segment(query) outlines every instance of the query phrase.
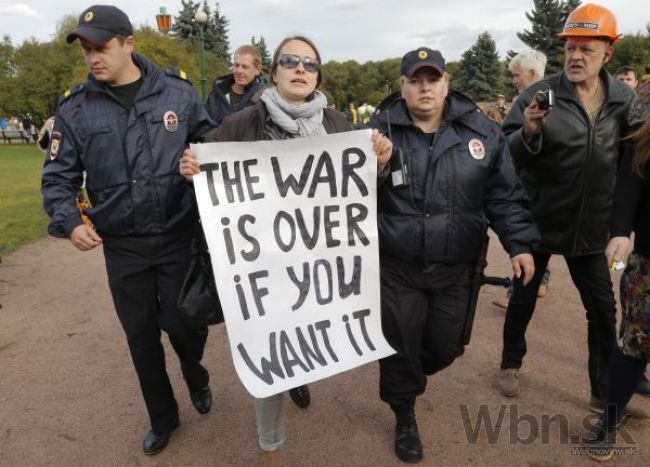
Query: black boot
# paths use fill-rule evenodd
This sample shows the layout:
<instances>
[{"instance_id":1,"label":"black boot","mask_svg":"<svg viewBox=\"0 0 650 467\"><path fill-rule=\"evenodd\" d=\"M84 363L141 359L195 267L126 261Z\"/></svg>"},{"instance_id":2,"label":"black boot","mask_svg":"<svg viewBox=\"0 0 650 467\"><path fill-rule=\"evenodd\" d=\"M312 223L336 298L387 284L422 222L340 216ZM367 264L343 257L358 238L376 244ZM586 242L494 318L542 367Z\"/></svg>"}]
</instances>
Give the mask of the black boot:
<instances>
[{"instance_id":1,"label":"black boot","mask_svg":"<svg viewBox=\"0 0 650 467\"><path fill-rule=\"evenodd\" d=\"M306 384L289 390L289 395L292 400L298 407L303 408L307 408L310 404L310 395L309 388Z\"/></svg>"},{"instance_id":2,"label":"black boot","mask_svg":"<svg viewBox=\"0 0 650 467\"><path fill-rule=\"evenodd\" d=\"M422 460L423 454L422 445L419 436L414 410L413 408L396 412L396 425L395 448L395 452L398 458L404 462L411 463L416 463Z\"/></svg>"}]
</instances>

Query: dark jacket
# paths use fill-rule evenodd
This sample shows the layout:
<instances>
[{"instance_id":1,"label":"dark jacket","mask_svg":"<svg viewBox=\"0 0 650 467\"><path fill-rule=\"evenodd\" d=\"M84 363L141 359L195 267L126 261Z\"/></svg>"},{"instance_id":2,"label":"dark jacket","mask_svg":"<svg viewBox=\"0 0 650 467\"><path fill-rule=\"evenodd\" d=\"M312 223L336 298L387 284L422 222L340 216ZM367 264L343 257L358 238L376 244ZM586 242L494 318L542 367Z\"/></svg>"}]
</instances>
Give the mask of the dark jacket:
<instances>
[{"instance_id":1,"label":"dark jacket","mask_svg":"<svg viewBox=\"0 0 650 467\"><path fill-rule=\"evenodd\" d=\"M544 252L575 256L601 253L607 244L611 208L622 138L627 132L626 114L635 93L625 85L617 82L604 69L600 75L607 87L606 100L593 125L589 121L588 117L576 94L575 87L567 78L563 72L546 78L530 86L517 98L503 124L503 129L508 138L511 154L530 199L532 213L543 238L538 249ZM545 120L541 134L534 138L529 147L523 140L523 112L537 91L551 88L555 93L555 105Z\"/></svg>"},{"instance_id":2,"label":"dark jacket","mask_svg":"<svg viewBox=\"0 0 650 467\"><path fill-rule=\"evenodd\" d=\"M231 88L235 81L233 73L216 79L213 85L213 89L208 96L205 105L207 112L217 125L220 125L224 118L233 113L250 106L259 100L258 98L264 88L264 84L259 76L247 86L239 104L239 108L233 108L225 95L231 92Z\"/></svg>"},{"instance_id":3,"label":"dark jacket","mask_svg":"<svg viewBox=\"0 0 650 467\"><path fill-rule=\"evenodd\" d=\"M130 112L117 100L108 85L98 82L90 75L86 82L60 101L57 109L52 139L58 141L52 144L45 162L42 180L42 191L45 209L50 216L49 233L57 237L68 237L74 228L82 223L76 203L76 195L82 184L82 172L87 172L86 186L92 207L85 211L101 234L120 236L161 234L182 229L192 220L194 209L193 194L178 169L179 159L189 142L198 141L205 132L214 127L190 82L180 77L178 71L160 69L143 57L133 54L133 59L143 72L143 80ZM173 115L167 112L174 112L178 122L173 124ZM167 127L164 120L166 113L169 118Z\"/></svg>"},{"instance_id":4,"label":"dark jacket","mask_svg":"<svg viewBox=\"0 0 650 467\"><path fill-rule=\"evenodd\" d=\"M394 188L389 180L381 184L378 195L378 223L381 252L407 260L422 262L469 263L476 259L489 223L511 256L530 251L540 236L530 216L526 195L511 163L506 140L499 126L478 111L474 103L462 94L450 91L446 101L442 122L431 145L422 131L413 124L403 99L396 99L370 123L386 135L389 119L393 144L402 149L410 171L411 185L404 188ZM473 155L470 144L474 147Z\"/></svg>"},{"instance_id":5,"label":"dark jacket","mask_svg":"<svg viewBox=\"0 0 650 467\"><path fill-rule=\"evenodd\" d=\"M206 142L217 141L257 141L263 139L263 133L264 123L268 116L265 105L260 101L253 106L227 117L218 128L206 135ZM350 124L340 112L327 108L324 109L323 122L324 128L328 134L348 131L352 130Z\"/></svg>"},{"instance_id":6,"label":"dark jacket","mask_svg":"<svg viewBox=\"0 0 650 467\"><path fill-rule=\"evenodd\" d=\"M619 168L612 213L611 228L610 232L612 237L621 236L629 237L633 230L635 234L634 245L635 251L646 258L650 258L650 163L646 163L642 178L633 172L633 162L635 147L633 141L628 140L625 145L624 154ZM650 82L639 89L639 97L631 107L628 117L628 123L634 131L638 130L644 123L650 119Z\"/></svg>"}]
</instances>

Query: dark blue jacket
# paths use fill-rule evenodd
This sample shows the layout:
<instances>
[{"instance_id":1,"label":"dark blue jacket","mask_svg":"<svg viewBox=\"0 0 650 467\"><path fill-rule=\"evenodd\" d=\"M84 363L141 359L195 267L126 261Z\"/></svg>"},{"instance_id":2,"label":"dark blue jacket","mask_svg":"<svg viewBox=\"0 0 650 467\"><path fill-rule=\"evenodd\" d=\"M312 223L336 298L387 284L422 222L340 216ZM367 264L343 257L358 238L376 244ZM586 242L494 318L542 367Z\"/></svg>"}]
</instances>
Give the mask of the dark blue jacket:
<instances>
[{"instance_id":1,"label":"dark blue jacket","mask_svg":"<svg viewBox=\"0 0 650 467\"><path fill-rule=\"evenodd\" d=\"M76 195L82 184L82 172L87 172L86 185L92 208L85 210L100 234L120 236L163 234L185 228L194 218L193 193L179 172L179 159L189 142L199 141L203 134L214 127L191 83L180 77L178 71L160 69L143 57L133 54L133 59L143 72L143 81L130 112L118 101L108 85L96 81L90 74L87 81L61 100L57 108L51 146L44 165L42 188L45 209L50 216L49 233L56 237L69 237L73 229L82 223L76 204ZM177 124L173 122L171 111L177 116ZM164 119L166 114L169 118L166 126Z\"/></svg>"},{"instance_id":2,"label":"dark blue jacket","mask_svg":"<svg viewBox=\"0 0 650 467\"><path fill-rule=\"evenodd\" d=\"M226 95L231 92L231 88L235 81L234 75L230 74L216 79L214 83L213 88L206 101L205 106L208 113L218 126L220 125L224 118L237 111L255 104L257 99L252 98L260 93L264 88L264 84L259 76L247 86L240 102L239 108L233 109Z\"/></svg>"},{"instance_id":3,"label":"dark blue jacket","mask_svg":"<svg viewBox=\"0 0 650 467\"><path fill-rule=\"evenodd\" d=\"M445 104L443 119L431 146L423 132L413 124L403 98L395 100L371 122L371 126L388 135L387 123L390 119L392 141L396 147L401 147L410 170L411 186L403 188L394 188L389 178L381 183L378 192L378 224L381 252L407 260L423 262L468 263L475 260L489 223L511 256L530 251L540 237L530 214L526 195L512 165L506 140L499 126L477 110L475 104L462 94L450 91ZM475 147L470 151L470 141Z\"/></svg>"}]
</instances>

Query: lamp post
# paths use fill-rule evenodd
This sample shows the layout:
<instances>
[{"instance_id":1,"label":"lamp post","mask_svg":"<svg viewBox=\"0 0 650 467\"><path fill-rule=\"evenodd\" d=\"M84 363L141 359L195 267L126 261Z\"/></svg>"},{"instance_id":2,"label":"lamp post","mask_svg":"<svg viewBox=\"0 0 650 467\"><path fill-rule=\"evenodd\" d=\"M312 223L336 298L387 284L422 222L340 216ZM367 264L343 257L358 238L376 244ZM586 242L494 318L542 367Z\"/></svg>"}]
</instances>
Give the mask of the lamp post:
<instances>
[{"instance_id":1,"label":"lamp post","mask_svg":"<svg viewBox=\"0 0 650 467\"><path fill-rule=\"evenodd\" d=\"M160 7L160 13L156 17L156 21L158 29L162 34L167 35L171 27L171 15L167 14L167 11L165 7Z\"/></svg>"},{"instance_id":2,"label":"lamp post","mask_svg":"<svg viewBox=\"0 0 650 467\"><path fill-rule=\"evenodd\" d=\"M208 21L208 16L206 12L202 10L198 10L195 16L195 20L199 27L200 51L200 63L201 85L201 95L202 101L205 101L206 89L206 81L205 62L204 39L204 28Z\"/></svg>"}]
</instances>

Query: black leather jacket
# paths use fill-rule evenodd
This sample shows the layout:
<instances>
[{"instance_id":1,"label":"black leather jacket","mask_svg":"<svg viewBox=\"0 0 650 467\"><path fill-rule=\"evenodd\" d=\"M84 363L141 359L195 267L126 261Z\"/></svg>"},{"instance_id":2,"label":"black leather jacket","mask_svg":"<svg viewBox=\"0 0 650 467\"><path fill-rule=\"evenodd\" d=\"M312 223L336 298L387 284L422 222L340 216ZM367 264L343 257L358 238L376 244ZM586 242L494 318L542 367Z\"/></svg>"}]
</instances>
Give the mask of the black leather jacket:
<instances>
[{"instance_id":1,"label":"black leather jacket","mask_svg":"<svg viewBox=\"0 0 650 467\"><path fill-rule=\"evenodd\" d=\"M618 163L622 148L621 138L628 132L626 114L635 94L629 87L614 80L606 70L601 70L601 78L606 87L605 102L592 125L576 93L575 88L563 72L544 79L532 85L517 98L503 124L503 129L508 138L511 153L520 176L529 196L532 213L542 235L538 251L573 256L595 254L603 251L608 240L608 231ZM555 105L545 120L541 133L527 146L522 137L524 120L523 113L537 91L551 88L555 93Z\"/></svg>"}]
</instances>

